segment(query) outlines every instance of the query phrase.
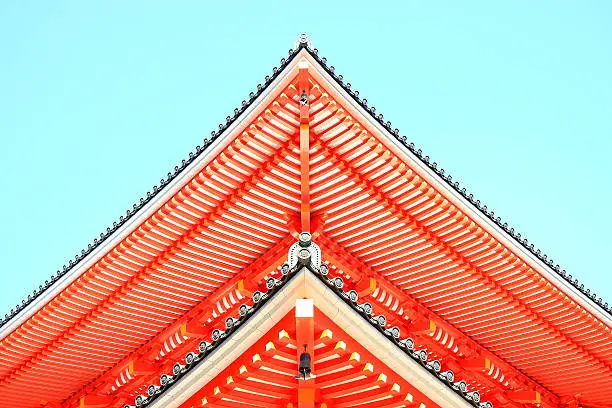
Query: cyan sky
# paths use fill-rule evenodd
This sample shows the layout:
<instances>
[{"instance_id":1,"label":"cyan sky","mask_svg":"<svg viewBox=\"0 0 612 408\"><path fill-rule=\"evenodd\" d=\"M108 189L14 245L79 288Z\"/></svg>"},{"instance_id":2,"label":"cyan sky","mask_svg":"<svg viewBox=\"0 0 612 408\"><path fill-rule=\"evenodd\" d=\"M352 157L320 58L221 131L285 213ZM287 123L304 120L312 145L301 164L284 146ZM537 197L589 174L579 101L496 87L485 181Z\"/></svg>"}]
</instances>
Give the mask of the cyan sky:
<instances>
[{"instance_id":1,"label":"cyan sky","mask_svg":"<svg viewBox=\"0 0 612 408\"><path fill-rule=\"evenodd\" d=\"M287 52L301 32L307 32L322 55L391 122L479 198L561 265L606 299L612 301L611 239L612 135L612 3L607 1L469 2L416 2L391 4L315 1L262 3L258 2L173 2L91 2L1 2L0 8L0 171L3 177L0 206L0 313L4 314L128 209L247 97Z\"/></svg>"}]
</instances>

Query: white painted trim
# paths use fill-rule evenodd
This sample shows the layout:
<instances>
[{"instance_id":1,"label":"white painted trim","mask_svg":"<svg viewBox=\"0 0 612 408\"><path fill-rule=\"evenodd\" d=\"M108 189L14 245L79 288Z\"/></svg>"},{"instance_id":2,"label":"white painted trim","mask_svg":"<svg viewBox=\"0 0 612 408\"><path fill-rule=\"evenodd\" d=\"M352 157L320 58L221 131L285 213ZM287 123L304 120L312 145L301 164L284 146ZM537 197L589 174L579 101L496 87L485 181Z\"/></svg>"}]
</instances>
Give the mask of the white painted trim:
<instances>
[{"instance_id":1,"label":"white painted trim","mask_svg":"<svg viewBox=\"0 0 612 408\"><path fill-rule=\"evenodd\" d=\"M151 408L174 408L179 406L212 380L228 366L245 352L277 323L294 307L296 300L306 297L314 299L314 305L344 331L353 338L391 369L441 407L450 408L474 408L468 402L449 388L406 354L367 322L335 293L308 270L303 269L265 304L260 310L202 362L149 406ZM410 390L400 390L406 393Z\"/></svg>"},{"instance_id":2,"label":"white painted trim","mask_svg":"<svg viewBox=\"0 0 612 408\"><path fill-rule=\"evenodd\" d=\"M305 51L297 54L289 65L284 69L253 103L216 139L207 147L205 152L192 162L159 193L116 231L83 259L74 267L6 323L0 330L0 341L22 324L72 283L114 247L124 239L157 210L198 173L232 141L242 132L246 124L251 123L261 112L262 108L268 105L278 92L277 89L287 85L291 78L291 74L297 67L300 57Z\"/></svg>"},{"instance_id":3,"label":"white painted trim","mask_svg":"<svg viewBox=\"0 0 612 408\"><path fill-rule=\"evenodd\" d=\"M305 299L296 299L295 306L295 318L310 318L314 317L314 305L312 299L307 298Z\"/></svg>"},{"instance_id":4,"label":"white painted trim","mask_svg":"<svg viewBox=\"0 0 612 408\"><path fill-rule=\"evenodd\" d=\"M494 222L486 216L464 197L444 181L430 168L426 165L403 145L353 99L324 69L309 53L306 57L311 65L311 73L335 99L346 101L349 114L365 125L377 135L382 135L381 141L394 153L412 168L432 186L443 193L446 198L463 212L484 227L491 235L505 246L527 262L546 279L609 327L612 328L612 316L591 300L530 252Z\"/></svg>"}]
</instances>

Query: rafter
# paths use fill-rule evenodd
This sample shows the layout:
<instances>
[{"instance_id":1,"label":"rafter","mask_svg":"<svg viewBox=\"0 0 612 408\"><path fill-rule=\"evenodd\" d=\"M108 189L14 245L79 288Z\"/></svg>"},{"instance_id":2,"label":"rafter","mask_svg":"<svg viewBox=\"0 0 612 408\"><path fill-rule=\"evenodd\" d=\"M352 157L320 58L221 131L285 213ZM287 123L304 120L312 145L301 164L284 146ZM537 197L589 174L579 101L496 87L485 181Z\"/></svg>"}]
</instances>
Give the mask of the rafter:
<instances>
[{"instance_id":1,"label":"rafter","mask_svg":"<svg viewBox=\"0 0 612 408\"><path fill-rule=\"evenodd\" d=\"M446 241L440 239L423 220L419 219L396 204L394 199L390 197L388 193L371 181L366 180L362 170L368 163L356 165L362 159L358 156L349 160L343 159L350 151L344 151L341 156L336 152L337 146L330 148L320 136L316 142L326 154L329 160L333 162L364 190L369 192L371 197L377 198L377 202L385 207L389 214L388 217L393 217L399 220L409 229L416 232L422 237L433 241L440 251L447 254L450 260L479 278L487 281L489 285L493 288L511 303L516 304L526 313L533 316L533 320L548 327L552 331L568 342L573 342L551 322L542 318L530 306L520 299L513 298L507 290L500 286L498 282L481 271L477 266L467 259ZM376 151L383 156L391 157L391 153L374 138L364 131L356 131L356 136L361 139L363 143L369 145L372 151ZM414 184L417 176L411 173L396 161L385 159L386 165L390 167L409 183ZM583 349L584 353L602 364L602 368L610 369L587 350ZM469 224L467 217L463 216L462 222ZM352 229L350 233L354 234L359 229ZM347 234L339 234L340 239ZM446 207L451 207L447 202ZM376 222L382 222L379 218ZM352 149L357 149L358 145ZM438 200L442 203L438 195Z\"/></svg>"},{"instance_id":2,"label":"rafter","mask_svg":"<svg viewBox=\"0 0 612 408\"><path fill-rule=\"evenodd\" d=\"M211 296L193 308L174 324L160 333L156 337L124 359L122 363L118 363L115 367L123 367L130 364L146 364L155 357L164 341L179 332L189 337L200 337L193 330L187 328L193 326L203 335L208 337L212 329L207 323L217 308L216 304L231 292L236 290L246 297L251 296L257 287L264 275L275 269L284 262L289 244L294 241L290 236L286 236L241 272L228 281ZM91 393L108 392L110 379L119 375L120 371L116 369L100 377L91 387ZM187 341L165 356L172 364L174 355L184 355L186 349L193 348L193 341ZM157 366L155 373L145 373L150 375L140 375L138 381L130 383L131 389L150 380L161 368L160 363L148 363ZM224 313L220 313L213 322L224 321L225 316L230 313L230 308Z\"/></svg>"},{"instance_id":3,"label":"rafter","mask_svg":"<svg viewBox=\"0 0 612 408\"><path fill-rule=\"evenodd\" d=\"M220 299L240 281L246 277L253 278L247 281L249 286L252 282L258 282L268 269L270 261L275 265L282 263L284 252L288 246L289 237L287 235L269 251L263 254L253 265L248 267L241 275L234 276L213 298ZM153 265L162 264L164 259L181 246L187 246L188 242L198 238L201 228L221 218L223 214L223 206L219 206L209 213L202 213L203 217L197 223L193 224L187 233L170 246L149 264ZM251 183L256 184L263 179L262 169L251 169L250 181L234 185L232 192L223 198L226 203L234 202L240 198L248 188ZM143 280L150 268L145 267L141 273L135 275L119 289L115 293L123 291L138 280ZM97 382L98 386L91 384L86 387L85 393L94 393L101 388L107 389L108 378L103 377ZM161 340L171 335L176 329L170 328L157 337ZM143 351L144 347L131 355L135 356L125 360L129 361L136 360L143 357L133 358ZM195 307L191 314L204 314L204 310ZM271 156L270 161L275 163L280 157L276 154ZM150 350L152 345L159 344L154 342L149 344L145 347ZM279 150L285 148L289 144L288 140ZM116 371L109 376L115 376L120 373ZM184 316L181 320L186 321L191 320ZM146 379L139 378L139 383ZM253 231L255 240L257 233ZM97 310L104 306L104 302Z\"/></svg>"},{"instance_id":4,"label":"rafter","mask_svg":"<svg viewBox=\"0 0 612 408\"><path fill-rule=\"evenodd\" d=\"M455 329L442 318L408 296L383 277L377 274L366 265L353 256L333 240L322 233L317 241L321 247L326 259L345 272L352 275L354 281L358 282L365 277L373 277L378 287L386 291L397 299L406 299L402 305L403 311L410 317L410 324L403 317L397 321L407 326L409 331L415 333L412 329L415 322L419 321L419 316L423 316L443 326L444 330L461 339L461 349L465 355L472 355L476 349L479 353L490 356L494 355ZM454 363L453 368L458 372L469 370L473 376L488 386L500 386L482 373L482 369L471 364L464 365L462 360L455 355L440 347L436 347L430 336L414 333L422 342L433 348L439 353ZM394 310L385 302L379 302L376 297L369 296L378 306L395 315L399 313L400 307ZM496 363L507 372L513 372L519 377L524 376L514 368L507 367L502 361L495 359ZM539 385L524 377L522 381L525 386L535 389L542 389ZM512 381L512 377L506 377L506 381ZM513 386L521 386L516 381ZM555 398L545 391L547 396Z\"/></svg>"}]
</instances>

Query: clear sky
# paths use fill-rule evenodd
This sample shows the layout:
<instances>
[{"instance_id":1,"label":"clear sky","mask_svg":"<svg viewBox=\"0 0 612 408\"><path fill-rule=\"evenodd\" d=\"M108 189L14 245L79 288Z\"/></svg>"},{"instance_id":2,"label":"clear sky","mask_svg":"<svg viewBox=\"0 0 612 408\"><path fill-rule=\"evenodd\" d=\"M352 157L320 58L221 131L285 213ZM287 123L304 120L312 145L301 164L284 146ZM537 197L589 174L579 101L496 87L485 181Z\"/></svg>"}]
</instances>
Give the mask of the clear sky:
<instances>
[{"instance_id":1,"label":"clear sky","mask_svg":"<svg viewBox=\"0 0 612 408\"><path fill-rule=\"evenodd\" d=\"M0 2L0 170L2 177L0 208L0 313L4 314L121 215L222 121L287 54L300 32L307 32L322 55L399 129L499 215L590 288L612 302L610 255L612 248L610 207L612 178L612 3L608 1L556 1L471 2L411 2L374 6L377 2L283 1L268 5L258 2L181 2L179 7L156 1L26 1Z\"/></svg>"}]
</instances>

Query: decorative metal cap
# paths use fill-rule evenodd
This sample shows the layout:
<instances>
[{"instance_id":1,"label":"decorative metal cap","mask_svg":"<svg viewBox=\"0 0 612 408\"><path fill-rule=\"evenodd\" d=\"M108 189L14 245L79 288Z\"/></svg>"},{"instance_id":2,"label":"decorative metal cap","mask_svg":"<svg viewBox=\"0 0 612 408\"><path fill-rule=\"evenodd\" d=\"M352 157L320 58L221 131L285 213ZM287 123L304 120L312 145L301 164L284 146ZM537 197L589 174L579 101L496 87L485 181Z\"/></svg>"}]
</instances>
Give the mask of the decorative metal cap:
<instances>
[{"instance_id":1,"label":"decorative metal cap","mask_svg":"<svg viewBox=\"0 0 612 408\"><path fill-rule=\"evenodd\" d=\"M301 33L299 38L296 42L294 46L294 49L298 49L302 47L307 47L313 49L312 42L308 37L309 36L305 33Z\"/></svg>"},{"instance_id":2,"label":"decorative metal cap","mask_svg":"<svg viewBox=\"0 0 612 408\"><path fill-rule=\"evenodd\" d=\"M304 265L306 265L310 263L311 259L311 253L308 249L304 248L298 252L298 262Z\"/></svg>"},{"instance_id":3,"label":"decorative metal cap","mask_svg":"<svg viewBox=\"0 0 612 408\"><path fill-rule=\"evenodd\" d=\"M288 259L287 264L289 268L292 268L299 263L303 265L312 264L314 268L319 268L321 265L321 251L318 245L312 241L312 235L308 232L301 232L298 236L298 240L290 246L288 253Z\"/></svg>"},{"instance_id":4,"label":"decorative metal cap","mask_svg":"<svg viewBox=\"0 0 612 408\"><path fill-rule=\"evenodd\" d=\"M299 245L302 247L307 247L311 245L312 241L312 237L310 233L306 232L301 232L299 235Z\"/></svg>"}]
</instances>

